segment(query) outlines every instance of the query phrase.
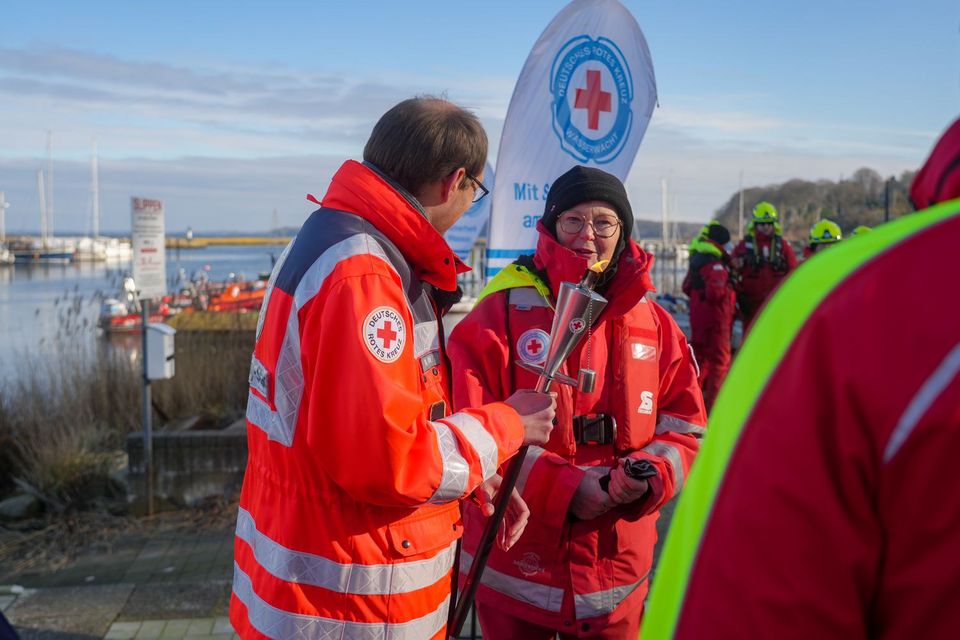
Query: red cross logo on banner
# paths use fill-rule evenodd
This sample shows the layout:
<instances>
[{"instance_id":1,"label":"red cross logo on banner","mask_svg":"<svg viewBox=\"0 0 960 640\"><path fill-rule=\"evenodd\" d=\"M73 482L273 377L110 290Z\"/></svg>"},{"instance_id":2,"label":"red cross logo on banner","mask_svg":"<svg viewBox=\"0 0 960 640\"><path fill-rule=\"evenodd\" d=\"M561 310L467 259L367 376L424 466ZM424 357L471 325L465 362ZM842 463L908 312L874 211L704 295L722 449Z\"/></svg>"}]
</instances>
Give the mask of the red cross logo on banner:
<instances>
[{"instance_id":1,"label":"red cross logo on banner","mask_svg":"<svg viewBox=\"0 0 960 640\"><path fill-rule=\"evenodd\" d=\"M363 322L361 329L361 337L366 347L378 360L387 363L397 360L403 351L406 340L406 331L403 318L396 309L389 307L378 307L369 313Z\"/></svg>"},{"instance_id":2,"label":"red cross logo on banner","mask_svg":"<svg viewBox=\"0 0 960 640\"><path fill-rule=\"evenodd\" d=\"M588 129L599 130L599 117L601 112L611 112L611 93L601 89L601 72L597 70L587 70L586 75L586 88L577 88L574 107L586 109L588 113Z\"/></svg>"}]
</instances>

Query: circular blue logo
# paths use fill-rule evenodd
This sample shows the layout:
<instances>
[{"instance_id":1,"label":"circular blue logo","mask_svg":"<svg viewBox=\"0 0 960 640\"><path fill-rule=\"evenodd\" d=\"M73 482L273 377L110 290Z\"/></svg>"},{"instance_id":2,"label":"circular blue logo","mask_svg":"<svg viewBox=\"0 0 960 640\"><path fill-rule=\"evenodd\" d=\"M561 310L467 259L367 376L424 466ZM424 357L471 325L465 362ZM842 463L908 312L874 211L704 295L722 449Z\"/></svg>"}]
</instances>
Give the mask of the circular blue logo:
<instances>
[{"instance_id":1,"label":"circular blue logo","mask_svg":"<svg viewBox=\"0 0 960 640\"><path fill-rule=\"evenodd\" d=\"M553 63L550 75L550 88L553 99L551 104L553 128L560 141L562 149L582 164L591 160L598 164L610 163L619 155L630 133L633 117L632 111L633 89L629 67L621 51L612 40L602 37L595 40L585 34L571 39L561 47Z\"/></svg>"},{"instance_id":2,"label":"circular blue logo","mask_svg":"<svg viewBox=\"0 0 960 640\"><path fill-rule=\"evenodd\" d=\"M541 364L545 362L549 348L550 338L546 331L539 329L528 329L518 338L516 348L518 354L523 361L535 364Z\"/></svg>"}]
</instances>

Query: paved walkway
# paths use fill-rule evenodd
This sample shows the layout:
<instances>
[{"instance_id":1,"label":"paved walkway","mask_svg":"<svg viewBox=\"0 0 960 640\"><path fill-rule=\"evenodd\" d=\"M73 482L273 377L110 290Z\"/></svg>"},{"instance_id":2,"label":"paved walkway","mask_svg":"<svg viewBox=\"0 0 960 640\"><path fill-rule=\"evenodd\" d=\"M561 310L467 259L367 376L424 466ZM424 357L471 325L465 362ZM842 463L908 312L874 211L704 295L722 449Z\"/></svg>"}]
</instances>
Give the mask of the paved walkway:
<instances>
[{"instance_id":1,"label":"paved walkway","mask_svg":"<svg viewBox=\"0 0 960 640\"><path fill-rule=\"evenodd\" d=\"M59 571L5 575L0 566L0 609L15 627L23 640L170 640L179 639L200 640L237 638L227 618L233 567L233 526L193 533L188 530L166 531L149 535L135 534L110 540L109 547L95 553L85 553ZM472 625L468 620L461 637L472 638Z\"/></svg>"},{"instance_id":2,"label":"paved walkway","mask_svg":"<svg viewBox=\"0 0 960 640\"><path fill-rule=\"evenodd\" d=\"M4 581L16 584L0 585L0 609L15 627L23 640L35 638L65 640L70 638L124 640L236 638L227 618L233 562L233 528L195 533L189 531L163 532L147 538L134 535L112 541L107 549L82 556L58 571L5 576Z\"/></svg>"}]
</instances>

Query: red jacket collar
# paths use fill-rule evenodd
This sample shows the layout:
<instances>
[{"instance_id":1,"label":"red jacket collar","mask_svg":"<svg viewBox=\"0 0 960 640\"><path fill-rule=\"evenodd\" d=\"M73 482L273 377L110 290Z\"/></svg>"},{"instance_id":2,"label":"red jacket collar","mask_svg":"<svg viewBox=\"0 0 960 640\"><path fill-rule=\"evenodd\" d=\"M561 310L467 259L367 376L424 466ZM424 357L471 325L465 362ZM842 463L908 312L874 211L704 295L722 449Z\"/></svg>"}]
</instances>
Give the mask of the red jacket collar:
<instances>
[{"instance_id":1,"label":"red jacket collar","mask_svg":"<svg viewBox=\"0 0 960 640\"><path fill-rule=\"evenodd\" d=\"M415 273L421 279L443 290L452 291L457 288L457 274L471 270L454 253L440 234L416 207L375 171L353 160L347 160L334 176L322 203L325 207L355 214L367 220L388 237L412 265Z\"/></svg>"},{"instance_id":2,"label":"red jacket collar","mask_svg":"<svg viewBox=\"0 0 960 640\"><path fill-rule=\"evenodd\" d=\"M609 301L602 315L616 317L622 315L635 306L646 293L655 291L649 271L653 264L654 257L646 253L630 238L618 260L617 272L603 296ZM538 245L534 257L534 264L547 274L551 291L555 292L559 290L560 283L564 281L578 283L582 280L588 266L586 259L560 244L552 234L539 221L536 226L539 233Z\"/></svg>"}]
</instances>

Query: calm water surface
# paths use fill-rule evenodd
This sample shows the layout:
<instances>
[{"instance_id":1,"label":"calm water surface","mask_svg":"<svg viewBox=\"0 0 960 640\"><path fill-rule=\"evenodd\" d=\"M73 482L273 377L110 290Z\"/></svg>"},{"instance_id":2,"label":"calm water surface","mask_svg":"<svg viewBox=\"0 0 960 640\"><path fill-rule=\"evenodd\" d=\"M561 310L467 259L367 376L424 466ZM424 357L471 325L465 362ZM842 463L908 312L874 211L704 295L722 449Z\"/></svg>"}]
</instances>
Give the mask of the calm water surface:
<instances>
[{"instance_id":1,"label":"calm water surface","mask_svg":"<svg viewBox=\"0 0 960 640\"><path fill-rule=\"evenodd\" d=\"M58 332L62 332L65 316L77 327L75 340L106 340L95 326L102 297L119 297L123 275L131 271L130 262L112 263L82 263L71 265L0 265L0 385L19 375L23 355L27 353L56 358ZM283 245L251 245L247 246L221 246L187 250L168 249L166 253L168 281L172 291L179 269L184 269L188 276L200 269L206 269L212 281L225 280L230 273L243 274L248 279L255 279L260 272L270 272L273 257L279 257ZM135 342L128 339L123 344Z\"/></svg>"}]
</instances>

